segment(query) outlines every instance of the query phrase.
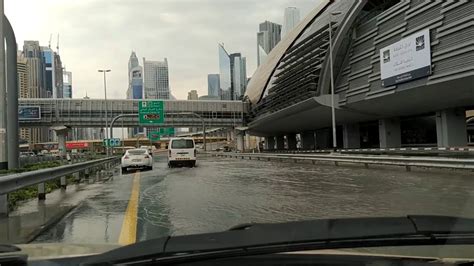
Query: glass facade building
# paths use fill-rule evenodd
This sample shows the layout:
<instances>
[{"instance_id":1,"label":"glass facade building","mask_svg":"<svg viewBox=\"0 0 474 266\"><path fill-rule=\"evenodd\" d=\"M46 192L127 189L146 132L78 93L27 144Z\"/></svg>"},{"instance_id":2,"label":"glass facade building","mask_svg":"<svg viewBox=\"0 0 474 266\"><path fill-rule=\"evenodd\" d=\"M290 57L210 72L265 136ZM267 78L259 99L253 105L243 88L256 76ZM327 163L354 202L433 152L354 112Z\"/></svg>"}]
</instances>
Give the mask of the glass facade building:
<instances>
[{"instance_id":1,"label":"glass facade building","mask_svg":"<svg viewBox=\"0 0 474 266\"><path fill-rule=\"evenodd\" d=\"M143 99L143 70L142 66L140 66L138 57L137 57L135 52L132 52L129 60L128 67L128 72L129 84L127 94L127 99ZM128 131L128 135L131 137L143 132L145 130L142 128L130 128Z\"/></svg>"},{"instance_id":2,"label":"glass facade building","mask_svg":"<svg viewBox=\"0 0 474 266\"><path fill-rule=\"evenodd\" d=\"M229 55L223 46L223 45L219 44L218 46L219 58L219 76L220 84L219 95L222 100L231 100L232 98L231 85L231 66L230 57Z\"/></svg>"},{"instance_id":3,"label":"glass facade building","mask_svg":"<svg viewBox=\"0 0 474 266\"><path fill-rule=\"evenodd\" d=\"M45 69L45 91L46 93L45 97L48 98L53 98L54 87L53 85L55 84L54 77L55 79L54 70L54 56L53 52L50 48L44 47L43 46L42 51L43 58Z\"/></svg>"},{"instance_id":4,"label":"glass facade building","mask_svg":"<svg viewBox=\"0 0 474 266\"><path fill-rule=\"evenodd\" d=\"M72 72L66 71L63 74L63 98L72 98Z\"/></svg>"},{"instance_id":5,"label":"glass facade building","mask_svg":"<svg viewBox=\"0 0 474 266\"><path fill-rule=\"evenodd\" d=\"M144 99L170 99L169 73L168 68L168 62L166 58L162 61L147 61L144 57L144 75L143 79L144 89Z\"/></svg>"},{"instance_id":6,"label":"glass facade building","mask_svg":"<svg viewBox=\"0 0 474 266\"><path fill-rule=\"evenodd\" d=\"M300 20L300 12L298 8L294 7L287 7L284 12L284 23L282 29L282 34L280 35L284 36L299 24Z\"/></svg>"},{"instance_id":7,"label":"glass facade building","mask_svg":"<svg viewBox=\"0 0 474 266\"><path fill-rule=\"evenodd\" d=\"M258 67L264 61L266 57L270 52L278 43L281 39L281 30L282 26L278 24L269 21L265 21L259 25L259 31L257 34L257 59Z\"/></svg>"},{"instance_id":8,"label":"glass facade building","mask_svg":"<svg viewBox=\"0 0 474 266\"><path fill-rule=\"evenodd\" d=\"M208 74L208 95L211 96L219 96L220 82L220 75L218 74Z\"/></svg>"},{"instance_id":9,"label":"glass facade building","mask_svg":"<svg viewBox=\"0 0 474 266\"><path fill-rule=\"evenodd\" d=\"M236 53L229 55L223 46L219 44L219 56L220 82L220 86L219 95L222 100L238 100L242 98L245 92L247 83L246 68L246 58L242 57L240 53Z\"/></svg>"}]
</instances>

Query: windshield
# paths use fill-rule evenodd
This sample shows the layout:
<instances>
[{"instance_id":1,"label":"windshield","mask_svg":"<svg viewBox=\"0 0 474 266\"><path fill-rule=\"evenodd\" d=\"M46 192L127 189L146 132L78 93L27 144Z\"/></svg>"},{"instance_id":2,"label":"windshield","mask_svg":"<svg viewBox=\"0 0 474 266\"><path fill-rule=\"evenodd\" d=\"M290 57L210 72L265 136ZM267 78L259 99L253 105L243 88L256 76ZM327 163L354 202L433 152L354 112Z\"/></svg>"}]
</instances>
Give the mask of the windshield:
<instances>
[{"instance_id":1,"label":"windshield","mask_svg":"<svg viewBox=\"0 0 474 266\"><path fill-rule=\"evenodd\" d=\"M184 140L172 140L171 148L176 149L183 149L194 148L194 144L193 140L186 140L182 139Z\"/></svg>"},{"instance_id":2,"label":"windshield","mask_svg":"<svg viewBox=\"0 0 474 266\"><path fill-rule=\"evenodd\" d=\"M241 224L266 223L362 217L406 217L410 215L428 215L474 217L474 32L473 27L474 1L338 0L205 0L123 0L119 1L1 0L7 20L0 20L0 37L6 40L0 43L0 63L6 63L0 76L0 243L110 244L127 245L161 237L189 235L224 231ZM413 255L423 255L419 248L404 248Z\"/></svg>"}]
</instances>

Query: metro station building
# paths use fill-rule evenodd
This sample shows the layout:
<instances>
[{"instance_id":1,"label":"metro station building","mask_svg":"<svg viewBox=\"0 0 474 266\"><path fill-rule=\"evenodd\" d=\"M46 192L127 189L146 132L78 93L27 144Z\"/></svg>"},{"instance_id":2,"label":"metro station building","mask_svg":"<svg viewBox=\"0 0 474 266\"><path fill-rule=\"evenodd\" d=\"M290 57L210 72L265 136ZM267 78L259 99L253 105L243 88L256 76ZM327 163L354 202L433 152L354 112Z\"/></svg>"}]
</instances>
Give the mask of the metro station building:
<instances>
[{"instance_id":1,"label":"metro station building","mask_svg":"<svg viewBox=\"0 0 474 266\"><path fill-rule=\"evenodd\" d=\"M474 1L433 1L411 0L398 1L382 0L367 1L361 0L322 0L317 7L272 50L263 64L259 67L248 85L245 99L250 103L248 129L251 134L264 137L266 149L296 149L298 141L303 149L332 148L331 81L330 39L332 43L332 53L337 144L339 148L382 148L418 146L459 147L467 145L471 137L469 121L469 111L474 109Z\"/></svg>"}]
</instances>

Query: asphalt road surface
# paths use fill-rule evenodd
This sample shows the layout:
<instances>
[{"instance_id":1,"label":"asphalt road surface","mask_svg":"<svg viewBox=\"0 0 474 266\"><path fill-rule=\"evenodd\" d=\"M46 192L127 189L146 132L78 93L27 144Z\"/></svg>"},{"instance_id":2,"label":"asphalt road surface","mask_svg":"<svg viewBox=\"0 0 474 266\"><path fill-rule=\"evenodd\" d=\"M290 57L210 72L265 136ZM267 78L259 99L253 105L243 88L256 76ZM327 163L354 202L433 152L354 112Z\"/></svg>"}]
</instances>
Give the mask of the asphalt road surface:
<instances>
[{"instance_id":1,"label":"asphalt road surface","mask_svg":"<svg viewBox=\"0 0 474 266\"><path fill-rule=\"evenodd\" d=\"M58 223L36 239L37 243L51 242L82 243L118 243L125 244L170 235L177 235L221 231L242 223L257 222L276 222L320 218L375 216L398 216L412 214L456 215L474 218L474 176L470 173L447 172L437 173L419 171L405 172L402 168L388 169L366 169L362 167L348 167L324 165L312 165L217 158L203 155L199 156L197 168L168 168L165 156L155 156L154 171L115 175L113 179L89 192L91 195Z\"/></svg>"}]
</instances>

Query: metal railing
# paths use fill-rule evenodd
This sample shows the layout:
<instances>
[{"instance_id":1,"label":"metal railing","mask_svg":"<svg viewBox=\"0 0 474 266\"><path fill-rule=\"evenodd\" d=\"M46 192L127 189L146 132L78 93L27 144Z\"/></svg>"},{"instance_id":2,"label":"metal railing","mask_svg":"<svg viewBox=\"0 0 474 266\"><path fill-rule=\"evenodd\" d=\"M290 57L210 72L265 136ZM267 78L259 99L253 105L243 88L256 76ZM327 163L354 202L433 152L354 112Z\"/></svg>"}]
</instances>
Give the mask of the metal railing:
<instances>
[{"instance_id":1,"label":"metal railing","mask_svg":"<svg viewBox=\"0 0 474 266\"><path fill-rule=\"evenodd\" d=\"M63 164L67 163L68 162L76 163L86 161L91 159L86 155L82 154L78 154L76 155L70 155L70 157L64 156L53 156L49 155L45 156L32 156L20 157L19 159L19 163L20 167L24 167L24 166L38 163L54 161L59 161Z\"/></svg>"},{"instance_id":2,"label":"metal railing","mask_svg":"<svg viewBox=\"0 0 474 266\"><path fill-rule=\"evenodd\" d=\"M0 215L7 216L9 211L8 200L8 194L21 189L35 185L38 185L38 200L45 200L46 196L45 186L45 182L61 178L61 189L66 189L67 183L66 176L78 174L77 179L79 182L81 175L87 177L93 172L111 168L120 162L120 157L110 157L106 158L83 162L51 168L38 170L3 176L0 177Z\"/></svg>"},{"instance_id":3,"label":"metal railing","mask_svg":"<svg viewBox=\"0 0 474 266\"><path fill-rule=\"evenodd\" d=\"M464 158L429 157L414 157L367 155L346 155L328 154L324 155L316 154L265 154L243 153L213 153L213 155L217 156L246 159L262 159L280 161L303 162L312 162L313 164L318 161L323 162L330 162L339 165L340 163L355 164L363 164L366 168L370 165L379 165L402 166L408 171L410 171L412 167L439 168L465 170L474 170L474 159Z\"/></svg>"}]
</instances>

